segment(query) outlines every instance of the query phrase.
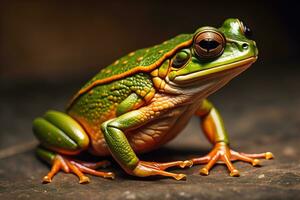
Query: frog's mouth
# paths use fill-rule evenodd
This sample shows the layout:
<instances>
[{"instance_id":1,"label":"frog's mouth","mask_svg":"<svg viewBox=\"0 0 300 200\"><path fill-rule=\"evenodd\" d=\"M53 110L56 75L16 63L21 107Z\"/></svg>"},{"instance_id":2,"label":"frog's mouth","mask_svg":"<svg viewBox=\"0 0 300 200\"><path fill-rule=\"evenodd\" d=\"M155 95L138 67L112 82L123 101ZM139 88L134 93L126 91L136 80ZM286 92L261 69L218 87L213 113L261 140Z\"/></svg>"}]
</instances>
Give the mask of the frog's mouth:
<instances>
[{"instance_id":1,"label":"frog's mouth","mask_svg":"<svg viewBox=\"0 0 300 200\"><path fill-rule=\"evenodd\" d=\"M211 79L219 77L223 77L227 75L235 76L237 75L248 68L257 60L257 56L254 56L249 58L235 62L220 66L217 66L212 68L199 71L191 74L178 76L173 79L172 82L176 84L190 84L198 80L204 80Z\"/></svg>"}]
</instances>

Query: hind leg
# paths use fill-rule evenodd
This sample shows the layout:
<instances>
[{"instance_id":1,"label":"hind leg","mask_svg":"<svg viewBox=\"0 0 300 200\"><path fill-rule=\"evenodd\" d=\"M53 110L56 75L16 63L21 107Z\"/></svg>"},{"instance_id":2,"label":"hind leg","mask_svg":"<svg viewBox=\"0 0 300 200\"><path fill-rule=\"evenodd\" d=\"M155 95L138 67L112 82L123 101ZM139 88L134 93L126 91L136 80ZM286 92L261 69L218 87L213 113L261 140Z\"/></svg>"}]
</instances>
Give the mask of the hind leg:
<instances>
[{"instance_id":1,"label":"hind leg","mask_svg":"<svg viewBox=\"0 0 300 200\"><path fill-rule=\"evenodd\" d=\"M90 174L97 176L100 176L106 178L114 178L114 174L110 172L104 172L96 171L95 169L102 166L105 166L109 163L106 161L95 163L89 163L76 160L72 158L72 155L77 155L81 152L87 149L89 144L89 139L87 135L80 125L73 119L69 116L63 113L55 111L48 111L43 118L36 118L33 123L33 131L35 135L41 142L41 146L37 148L37 154L40 158L49 163L52 167L49 173L43 178L43 182L46 183L51 182L55 174L61 170L67 173L73 173L79 177L79 183L85 183L89 182L89 178L83 174L85 173Z\"/></svg>"}]
</instances>

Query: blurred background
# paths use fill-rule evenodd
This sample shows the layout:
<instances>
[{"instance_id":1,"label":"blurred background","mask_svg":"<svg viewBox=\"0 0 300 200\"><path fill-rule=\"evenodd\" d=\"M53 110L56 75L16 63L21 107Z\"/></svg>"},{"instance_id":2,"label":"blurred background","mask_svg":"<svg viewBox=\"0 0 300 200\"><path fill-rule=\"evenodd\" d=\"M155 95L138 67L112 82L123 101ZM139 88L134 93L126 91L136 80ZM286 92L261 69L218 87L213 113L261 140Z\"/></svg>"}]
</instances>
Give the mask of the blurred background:
<instances>
[{"instance_id":1,"label":"blurred background","mask_svg":"<svg viewBox=\"0 0 300 200\"><path fill-rule=\"evenodd\" d=\"M149 199L161 199L166 191L170 192L170 200L179 193L178 200L186 197L181 194L187 194L198 199L201 193L206 200L210 196L214 199L236 199L242 196L246 199L295 199L299 197L300 185L299 163L300 159L300 94L299 90L300 68L299 57L300 53L299 8L297 1L279 0L268 1L256 0L246 1L170 0L133 1L109 0L64 1L0 0L0 178L0 193L11 194L7 199L17 199L16 195L22 199L39 199L49 197L55 199L64 198L69 195L75 199L97 198L99 194L113 197L133 191L137 194L148 195ZM210 97L222 115L234 150L250 153L270 151L275 154L276 160L263 162L264 167L257 169L240 162L236 163L243 176L239 179L230 179L222 165L215 168L210 176L203 178L198 175L199 166L187 170L189 180L183 184L176 183L171 180L136 182L126 177L117 177L118 181L108 181L92 177L93 184L89 185L89 193L77 183L75 177L60 173L53 184L40 185L41 178L49 169L34 156L34 149L37 144L32 132L32 121L36 116L41 116L49 109L63 110L70 97L85 83L104 67L132 51L157 44L181 33L192 33L201 26L207 25L219 27L225 19L231 17L238 18L251 28L259 49L259 59L253 66ZM212 148L199 130L199 120L195 117L184 131L166 147L150 154L152 160L159 161L181 160L206 154ZM124 174L120 168L114 167L113 171Z\"/></svg>"},{"instance_id":2,"label":"blurred background","mask_svg":"<svg viewBox=\"0 0 300 200\"><path fill-rule=\"evenodd\" d=\"M101 69L111 63L116 59L134 50L160 43L180 33L191 33L204 24L219 27L226 18L235 17L240 19L251 28L258 45L260 54L259 63L279 63L284 64L297 59L300 47L297 3L285 1L195 1L188 0L182 1L122 1L118 0L108 1L34 1L30 0L24 1L1 1L0 6L0 79L8 81L30 81L47 81L51 82L77 80L85 81ZM259 65L259 67L269 70L272 65Z\"/></svg>"},{"instance_id":3,"label":"blurred background","mask_svg":"<svg viewBox=\"0 0 300 200\"><path fill-rule=\"evenodd\" d=\"M279 116L291 119L290 111L299 106L299 58L300 38L297 3L286 1L193 1L189 0L179 1L174 0L154 1L124 1L118 0L96 1L41 1L35 1L31 0L21 1L12 0L8 1L2 0L0 4L0 119L2 126L0 133L0 148L33 140L31 129L32 118L43 114L49 108L63 110L68 100L78 89L101 69L127 53L137 49L158 44L165 40L182 33L192 33L198 28L207 25L219 27L225 19L231 17L240 18L253 32L253 37L259 46L259 59L250 69L235 79L226 87L214 94L212 98L222 113L226 122L233 123L237 118L252 116L252 119L245 118L247 124L258 121L266 124L266 118L281 125L282 118L267 118ZM246 130L234 130L235 125L228 125L231 134L245 134ZM264 127L261 131L274 133L274 125ZM289 120L289 126L299 126L299 120L294 124ZM267 116L261 117L264 108ZM276 109L267 106L277 106ZM254 111L251 115L247 112Z\"/></svg>"}]
</instances>

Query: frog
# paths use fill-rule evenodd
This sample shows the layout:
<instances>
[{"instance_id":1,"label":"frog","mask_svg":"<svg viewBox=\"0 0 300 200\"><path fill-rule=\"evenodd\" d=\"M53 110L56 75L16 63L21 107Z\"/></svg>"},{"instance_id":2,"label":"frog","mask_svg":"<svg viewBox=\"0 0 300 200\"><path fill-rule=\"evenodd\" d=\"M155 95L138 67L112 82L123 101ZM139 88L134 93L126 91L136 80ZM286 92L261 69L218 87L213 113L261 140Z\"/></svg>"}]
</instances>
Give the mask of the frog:
<instances>
[{"instance_id":1,"label":"frog","mask_svg":"<svg viewBox=\"0 0 300 200\"><path fill-rule=\"evenodd\" d=\"M101 171L97 168L104 167L110 164L108 160L103 160L98 162L84 161L77 158L86 153L98 158L110 156L127 174L142 178L151 176L168 177L177 180L186 180L186 174L167 171L169 167L187 168L193 165L204 165L198 172L202 175L209 175L211 169L218 163L226 165L230 176L237 177L241 174L233 165L233 161L241 161L260 167L260 159L271 159L275 157L271 152L257 153L244 153L233 150L230 146L228 135L223 120L219 111L207 97L224 86L231 80L250 67L258 59L258 49L256 43L252 38L250 29L240 19L230 18L225 20L220 27L202 26L193 33L189 34L181 34L160 44L131 52L104 68L83 86L73 97L68 104L65 112L49 110L42 117L38 117L33 120L33 132L40 143L36 150L37 156L51 166L49 173L43 177L43 183L49 183L59 171L75 174L79 179L79 183L87 183L91 181L87 174L110 179L115 179L114 172ZM193 116L200 118L200 126L204 134L213 147L209 153L184 160L166 162L144 161L139 158L140 154L155 150L172 140L184 129Z\"/></svg>"}]
</instances>

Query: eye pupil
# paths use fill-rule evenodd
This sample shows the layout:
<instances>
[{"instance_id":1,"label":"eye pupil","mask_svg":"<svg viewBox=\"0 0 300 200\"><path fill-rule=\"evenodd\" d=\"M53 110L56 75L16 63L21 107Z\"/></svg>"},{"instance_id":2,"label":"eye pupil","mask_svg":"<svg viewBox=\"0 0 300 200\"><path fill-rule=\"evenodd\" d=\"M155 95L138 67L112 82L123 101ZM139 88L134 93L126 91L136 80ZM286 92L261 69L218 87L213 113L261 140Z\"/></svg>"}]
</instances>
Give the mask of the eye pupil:
<instances>
[{"instance_id":1,"label":"eye pupil","mask_svg":"<svg viewBox=\"0 0 300 200\"><path fill-rule=\"evenodd\" d=\"M204 39L199 42L199 46L204 49L206 49L207 53L208 52L213 49L217 48L220 44L220 43L210 38L206 39Z\"/></svg>"},{"instance_id":2,"label":"eye pupil","mask_svg":"<svg viewBox=\"0 0 300 200\"><path fill-rule=\"evenodd\" d=\"M226 44L226 40L222 33L215 29L211 29L207 30L202 31L204 32L199 32L195 37L194 42L195 40L194 47L194 51L197 57L200 59L204 60L211 59L215 58L219 56L223 53Z\"/></svg>"},{"instance_id":3,"label":"eye pupil","mask_svg":"<svg viewBox=\"0 0 300 200\"><path fill-rule=\"evenodd\" d=\"M244 35L250 39L252 38L252 33L251 29L247 26L241 21L240 20L241 25Z\"/></svg>"},{"instance_id":4,"label":"eye pupil","mask_svg":"<svg viewBox=\"0 0 300 200\"><path fill-rule=\"evenodd\" d=\"M250 37L252 36L252 32L250 28L246 26L244 26L244 32L245 36Z\"/></svg>"}]
</instances>

